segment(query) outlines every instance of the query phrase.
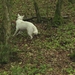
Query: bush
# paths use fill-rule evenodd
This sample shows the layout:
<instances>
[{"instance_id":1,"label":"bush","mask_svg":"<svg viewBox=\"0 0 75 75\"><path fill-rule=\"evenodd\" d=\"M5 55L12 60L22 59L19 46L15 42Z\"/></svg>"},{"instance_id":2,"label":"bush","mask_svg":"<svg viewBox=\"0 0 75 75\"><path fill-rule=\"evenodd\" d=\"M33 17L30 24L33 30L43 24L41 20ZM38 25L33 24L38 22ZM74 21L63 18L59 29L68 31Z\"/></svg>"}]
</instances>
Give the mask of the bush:
<instances>
[{"instance_id":1,"label":"bush","mask_svg":"<svg viewBox=\"0 0 75 75\"><path fill-rule=\"evenodd\" d=\"M70 58L74 63L75 61L75 50L74 52L70 54Z\"/></svg>"},{"instance_id":2,"label":"bush","mask_svg":"<svg viewBox=\"0 0 75 75\"><path fill-rule=\"evenodd\" d=\"M5 64L9 62L11 58L15 57L13 55L14 53L16 55L17 54L17 50L11 47L13 46L9 45L5 45L1 44L0 47L0 62L1 64Z\"/></svg>"}]
</instances>

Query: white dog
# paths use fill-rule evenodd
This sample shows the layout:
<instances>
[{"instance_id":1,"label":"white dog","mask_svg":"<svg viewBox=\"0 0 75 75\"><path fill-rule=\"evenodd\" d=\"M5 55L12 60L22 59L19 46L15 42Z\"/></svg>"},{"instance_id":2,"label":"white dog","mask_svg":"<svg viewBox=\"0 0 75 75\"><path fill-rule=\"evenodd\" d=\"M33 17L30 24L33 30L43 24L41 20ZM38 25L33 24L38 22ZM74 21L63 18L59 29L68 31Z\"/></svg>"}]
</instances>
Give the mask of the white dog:
<instances>
[{"instance_id":1,"label":"white dog","mask_svg":"<svg viewBox=\"0 0 75 75\"><path fill-rule=\"evenodd\" d=\"M26 29L28 34L32 40L33 37L32 34L38 35L36 34L38 34L38 30L34 24L30 22L24 21L23 20L24 16L22 16L18 14L18 17L16 21L16 30L13 36L15 36L17 34L18 35L21 31Z\"/></svg>"}]
</instances>

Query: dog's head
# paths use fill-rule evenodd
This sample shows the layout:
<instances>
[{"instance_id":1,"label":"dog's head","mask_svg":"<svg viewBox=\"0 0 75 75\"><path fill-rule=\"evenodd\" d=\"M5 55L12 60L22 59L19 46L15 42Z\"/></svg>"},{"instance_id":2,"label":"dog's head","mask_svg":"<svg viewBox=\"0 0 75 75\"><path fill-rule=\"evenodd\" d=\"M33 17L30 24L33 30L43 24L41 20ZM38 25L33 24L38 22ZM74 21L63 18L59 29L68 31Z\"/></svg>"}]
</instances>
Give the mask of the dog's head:
<instances>
[{"instance_id":1,"label":"dog's head","mask_svg":"<svg viewBox=\"0 0 75 75\"><path fill-rule=\"evenodd\" d=\"M17 19L23 20L24 16L25 15L21 16L22 15L18 14L18 18Z\"/></svg>"}]
</instances>

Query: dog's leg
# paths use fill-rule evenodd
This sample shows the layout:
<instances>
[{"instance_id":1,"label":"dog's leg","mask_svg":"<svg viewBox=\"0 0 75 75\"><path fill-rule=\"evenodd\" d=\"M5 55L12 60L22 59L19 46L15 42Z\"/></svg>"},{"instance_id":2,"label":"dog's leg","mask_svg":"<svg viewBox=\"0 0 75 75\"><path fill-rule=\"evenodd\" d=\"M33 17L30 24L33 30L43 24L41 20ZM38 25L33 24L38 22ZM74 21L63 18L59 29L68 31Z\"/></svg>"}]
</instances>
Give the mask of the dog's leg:
<instances>
[{"instance_id":1,"label":"dog's leg","mask_svg":"<svg viewBox=\"0 0 75 75\"><path fill-rule=\"evenodd\" d=\"M20 34L24 33L23 32L19 30L16 35Z\"/></svg>"},{"instance_id":2,"label":"dog's leg","mask_svg":"<svg viewBox=\"0 0 75 75\"><path fill-rule=\"evenodd\" d=\"M28 34L32 40L33 36L32 35L29 31Z\"/></svg>"},{"instance_id":3,"label":"dog's leg","mask_svg":"<svg viewBox=\"0 0 75 75\"><path fill-rule=\"evenodd\" d=\"M12 35L15 36L19 31L20 30L16 29L15 33Z\"/></svg>"}]
</instances>

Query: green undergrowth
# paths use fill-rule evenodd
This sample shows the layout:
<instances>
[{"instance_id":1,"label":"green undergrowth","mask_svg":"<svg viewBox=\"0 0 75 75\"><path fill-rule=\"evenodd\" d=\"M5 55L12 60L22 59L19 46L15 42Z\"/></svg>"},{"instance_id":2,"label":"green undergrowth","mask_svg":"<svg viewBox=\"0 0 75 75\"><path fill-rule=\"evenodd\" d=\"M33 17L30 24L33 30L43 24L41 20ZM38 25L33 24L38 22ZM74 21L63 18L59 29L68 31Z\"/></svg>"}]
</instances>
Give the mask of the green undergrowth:
<instances>
[{"instance_id":1,"label":"green undergrowth","mask_svg":"<svg viewBox=\"0 0 75 75\"><path fill-rule=\"evenodd\" d=\"M36 39L34 43L35 43L35 46L38 46L39 48L51 49L52 50L52 49L58 49L58 50L61 50L62 49L62 50L71 50L71 49L74 49L75 47L74 47L74 43L75 43L75 33L74 32L75 32L75 25L71 23L67 25L59 26L58 28L56 28L56 31L54 32L53 30L49 30L46 33L43 33L43 35L48 35L47 37L45 37L44 41L43 40L37 39L37 40ZM53 33L50 34L49 32L51 31L52 32L53 31ZM42 36L42 34L41 35ZM49 35L50 35L50 36ZM49 37L48 36L49 36ZM38 43L37 43L38 42Z\"/></svg>"},{"instance_id":2,"label":"green undergrowth","mask_svg":"<svg viewBox=\"0 0 75 75\"><path fill-rule=\"evenodd\" d=\"M11 65L11 67L9 71L5 71L1 73L0 74L1 75L9 75L7 74L12 75L20 75L18 74L23 75L41 75L45 74L45 73L48 69L48 65L46 64L42 64L37 66L36 64L24 64L26 65L22 67L18 65ZM50 68L49 71L52 71L54 69ZM10 73L10 71L11 71L11 72Z\"/></svg>"}]
</instances>

